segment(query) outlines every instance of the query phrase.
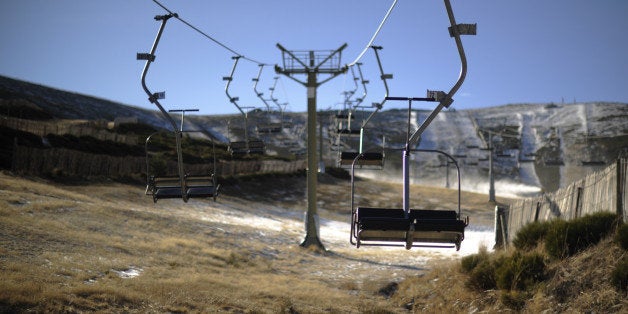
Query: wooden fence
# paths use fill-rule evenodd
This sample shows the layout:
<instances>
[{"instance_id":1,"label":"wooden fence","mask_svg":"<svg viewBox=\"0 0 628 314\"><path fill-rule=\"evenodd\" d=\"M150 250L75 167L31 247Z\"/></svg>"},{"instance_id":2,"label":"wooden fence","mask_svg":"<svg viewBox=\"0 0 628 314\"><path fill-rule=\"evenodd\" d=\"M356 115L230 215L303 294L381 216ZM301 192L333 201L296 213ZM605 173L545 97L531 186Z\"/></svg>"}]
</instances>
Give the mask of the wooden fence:
<instances>
[{"instance_id":1,"label":"wooden fence","mask_svg":"<svg viewBox=\"0 0 628 314\"><path fill-rule=\"evenodd\" d=\"M104 125L92 121L78 122L72 120L56 121L38 121L23 119L4 117L0 117L0 126L2 126L14 129L32 133L36 135L44 137L49 134L63 135L68 134L73 135L78 137L83 136L90 136L103 141L111 141L123 143L129 145L138 145L138 136L134 135L117 134L113 132L109 132L104 129Z\"/></svg>"},{"instance_id":2,"label":"wooden fence","mask_svg":"<svg viewBox=\"0 0 628 314\"><path fill-rule=\"evenodd\" d=\"M16 173L31 174L50 174L57 173L69 176L92 177L90 176L120 177L146 175L146 159L142 157L118 157L99 154L94 154L60 148L42 149L15 145L13 150L12 171ZM275 160L221 160L216 163L215 174L219 176L227 176L249 174L274 173L293 173L306 168L306 160L287 161ZM207 164L186 164L185 168L188 173L197 174L214 173L212 162ZM176 163L172 162L167 165L167 172L176 173Z\"/></svg>"},{"instance_id":3,"label":"wooden fence","mask_svg":"<svg viewBox=\"0 0 628 314\"><path fill-rule=\"evenodd\" d=\"M511 242L519 229L530 222L550 220L557 218L567 220L573 219L597 212L613 212L622 216L624 222L628 222L628 205L626 199L628 188L626 180L628 165L628 158L620 158L615 163L600 171L592 173L581 179L553 193L546 193L537 197L517 200L504 208L500 207L496 208L495 223L496 246Z\"/></svg>"}]
</instances>

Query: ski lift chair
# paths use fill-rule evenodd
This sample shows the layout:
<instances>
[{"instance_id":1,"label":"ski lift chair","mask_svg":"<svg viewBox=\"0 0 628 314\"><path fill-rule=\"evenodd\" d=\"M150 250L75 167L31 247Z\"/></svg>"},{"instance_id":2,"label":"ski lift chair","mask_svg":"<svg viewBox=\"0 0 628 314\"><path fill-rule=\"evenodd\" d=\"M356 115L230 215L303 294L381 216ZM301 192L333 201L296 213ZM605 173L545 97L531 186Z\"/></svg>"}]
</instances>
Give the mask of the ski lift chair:
<instances>
[{"instance_id":1,"label":"ski lift chair","mask_svg":"<svg viewBox=\"0 0 628 314\"><path fill-rule=\"evenodd\" d=\"M385 90L384 100L380 103L374 103L372 104L375 109L363 122L361 127L359 130L359 149L357 152L353 151L341 151L339 157L339 165L343 168L348 168L352 167L355 161L360 168L379 169L383 169L385 157L385 136L382 140L382 148L381 152L363 152L364 132L366 126L378 111L381 110L389 93L387 79L392 79L392 74L385 74L381 62L378 51L383 48L380 46L371 46L375 54L380 72L380 77L383 83ZM358 67L364 90L363 100L366 95L366 82L363 78L361 69L358 62ZM353 115L348 116L353 117Z\"/></svg>"},{"instance_id":2,"label":"ski lift chair","mask_svg":"<svg viewBox=\"0 0 628 314\"><path fill-rule=\"evenodd\" d=\"M215 202L219 193L220 185L216 183L216 179L214 174L210 174L208 175L186 175L185 180L184 196L182 193L180 178L177 176L150 176L147 188L147 194L152 196L155 203L160 199L181 198L187 199L192 198L212 198Z\"/></svg>"},{"instance_id":3,"label":"ski lift chair","mask_svg":"<svg viewBox=\"0 0 628 314\"><path fill-rule=\"evenodd\" d=\"M260 80L261 75L265 64L259 64L259 69L257 77L252 79L255 82L253 86L254 91L257 96L264 104L269 114L270 114L270 106L267 100L273 100L276 104L276 99L273 98L272 92L276 88L273 85L271 92L270 99L265 99L262 92L258 91L257 86ZM256 131L263 134L280 133L282 130L282 123L274 123L269 121L269 122L256 125ZM278 77L275 80L275 86L278 78Z\"/></svg>"},{"instance_id":4,"label":"ski lift chair","mask_svg":"<svg viewBox=\"0 0 628 314\"><path fill-rule=\"evenodd\" d=\"M250 154L253 155L257 154L258 155L263 155L265 152L265 143L261 140L256 139L252 139L248 141L238 141L230 142L228 150L233 157L238 157L245 156Z\"/></svg>"},{"instance_id":5,"label":"ski lift chair","mask_svg":"<svg viewBox=\"0 0 628 314\"><path fill-rule=\"evenodd\" d=\"M263 141L259 139L249 139L248 130L248 112L244 112L247 107L243 107L238 104L239 97L233 97L229 92L230 85L233 79L239 59L243 56L237 55L232 57L234 63L229 76L223 77L223 80L227 82L225 88L225 93L231 103L233 103L243 116L244 120L244 141L230 142L229 149L232 156L240 156L250 154L265 154L265 146Z\"/></svg>"},{"instance_id":6,"label":"ski lift chair","mask_svg":"<svg viewBox=\"0 0 628 314\"><path fill-rule=\"evenodd\" d=\"M342 168L351 168L354 164L360 168L365 169L380 170L384 168L385 154L385 138L383 138L382 144L381 151L367 151L362 153L353 151L341 151L339 155L339 166ZM362 144L362 137L361 139L360 139Z\"/></svg>"},{"instance_id":7,"label":"ski lift chair","mask_svg":"<svg viewBox=\"0 0 628 314\"><path fill-rule=\"evenodd\" d=\"M250 139L248 142L249 155L250 154L263 155L265 152L265 142L259 139Z\"/></svg>"},{"instance_id":8,"label":"ski lift chair","mask_svg":"<svg viewBox=\"0 0 628 314\"><path fill-rule=\"evenodd\" d=\"M476 24L456 24L452 9L449 0L444 0L450 23L449 31L452 38L454 36L461 63L461 70L458 79L449 92L437 91L428 91L426 98L392 97L385 97L389 100L399 100L408 102L408 136L403 151L403 208L384 208L356 207L354 202L355 186L355 164L360 155L356 157L351 168L351 203L352 217L350 237L350 242L357 247L364 245L403 245L408 249L417 246L443 246L454 247L459 251L461 242L464 238L464 230L468 223L468 217L463 220L460 216L460 174L457 162L449 155L440 151L436 152L443 154L453 161L458 171L458 211L414 209L410 209L410 191L409 164L410 154L418 144L424 131L443 108L449 108L453 100L453 96L461 86L466 76L467 64L460 35L476 35ZM410 135L411 119L411 106L413 100L438 102L439 104L421 124L415 132Z\"/></svg>"},{"instance_id":9,"label":"ski lift chair","mask_svg":"<svg viewBox=\"0 0 628 314\"><path fill-rule=\"evenodd\" d=\"M235 157L236 156L243 156L247 154L248 154L248 150L247 143L246 141L233 141L229 143L228 150L231 155Z\"/></svg>"},{"instance_id":10,"label":"ski lift chair","mask_svg":"<svg viewBox=\"0 0 628 314\"><path fill-rule=\"evenodd\" d=\"M364 140L364 133L366 126L373 116L382 108L382 104L375 103L372 105L376 108L363 123L359 131L359 151L341 151L339 155L339 166L343 168L350 168L354 163L361 168L378 169L383 169L385 156L385 138L382 139L382 143L381 152L372 151L362 152Z\"/></svg>"},{"instance_id":11,"label":"ski lift chair","mask_svg":"<svg viewBox=\"0 0 628 314\"><path fill-rule=\"evenodd\" d=\"M160 199L182 198L185 201L191 198L212 198L215 202L219 192L220 186L217 182L216 177L214 173L208 174L195 175L185 174L182 181L179 176L167 175L150 175L151 171L150 162L150 154L148 149L148 145L152 136L162 132L155 132L147 137L145 145L147 173L147 185L145 194L152 196L155 203ZM215 148L213 146L214 158L213 169L216 169Z\"/></svg>"},{"instance_id":12,"label":"ski lift chair","mask_svg":"<svg viewBox=\"0 0 628 314\"><path fill-rule=\"evenodd\" d=\"M177 127L176 123L160 103L159 100L165 98L165 92L152 93L146 84L146 76L151 63L155 61L155 52L167 21L173 17L178 17L176 13L172 13L167 15L156 16L155 20L161 23L160 27L150 52L137 54L137 59L146 61L141 77L141 84L143 89L147 95L150 102L155 104L165 119L172 127L175 138L175 145L177 156L177 176L163 176L151 175L149 159L148 144L151 137L159 132L154 133L148 136L145 143L147 171L147 185L145 194L152 195L154 202L163 198L182 198L184 202L193 197L213 197L215 201L219 188L214 175L191 176L184 172L183 154L181 146L183 129L183 118L185 110L182 110L182 117L180 129ZM215 147L213 147L214 155L214 169L216 169Z\"/></svg>"},{"instance_id":13,"label":"ski lift chair","mask_svg":"<svg viewBox=\"0 0 628 314\"><path fill-rule=\"evenodd\" d=\"M459 250L464 237L464 231L468 223L468 217L461 220L460 205L460 172L457 162L449 155L441 151L433 150L413 150L416 151L435 152L443 154L452 160L458 170L458 210L439 210L411 209L407 211L401 208L354 207L354 176L355 162L362 156L357 156L352 165L351 175L352 179L352 197L351 202L353 211L352 216L350 242L358 248L362 246L404 246L408 250L415 247L455 248Z\"/></svg>"},{"instance_id":14,"label":"ski lift chair","mask_svg":"<svg viewBox=\"0 0 628 314\"><path fill-rule=\"evenodd\" d=\"M372 168L379 169L383 168L385 155L383 149L382 152L366 152L361 155L357 162L357 166L367 168ZM339 163L341 167L345 168L349 168L360 153L356 152L340 152L340 158Z\"/></svg>"},{"instance_id":15,"label":"ski lift chair","mask_svg":"<svg viewBox=\"0 0 628 314\"><path fill-rule=\"evenodd\" d=\"M281 133L282 129L281 123L266 123L262 124L258 124L256 127L256 130L258 133L265 134Z\"/></svg>"}]
</instances>

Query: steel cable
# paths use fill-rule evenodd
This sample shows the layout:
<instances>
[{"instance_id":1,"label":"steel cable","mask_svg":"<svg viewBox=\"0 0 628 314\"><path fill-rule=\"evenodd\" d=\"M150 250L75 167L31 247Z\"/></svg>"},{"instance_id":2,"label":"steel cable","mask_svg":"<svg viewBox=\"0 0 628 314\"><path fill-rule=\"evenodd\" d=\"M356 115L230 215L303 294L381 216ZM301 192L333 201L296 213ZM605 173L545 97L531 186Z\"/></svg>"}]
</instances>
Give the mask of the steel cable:
<instances>
[{"instance_id":1,"label":"steel cable","mask_svg":"<svg viewBox=\"0 0 628 314\"><path fill-rule=\"evenodd\" d=\"M208 39L232 53L244 59L259 65L267 65L267 64L245 56L239 53L233 49L214 38L180 17L157 0L151 0L156 4L177 19L192 29ZM385 23L399 0L394 0L393 2L368 43L358 56L352 63L348 64L349 67L351 67L357 63L363 56L373 43Z\"/></svg>"},{"instance_id":2,"label":"steel cable","mask_svg":"<svg viewBox=\"0 0 628 314\"><path fill-rule=\"evenodd\" d=\"M204 32L190 23L180 17L174 13L162 4L157 0L151 0L166 11L171 14L177 19L192 29L213 42L234 54L244 59L260 65L266 65L266 64L245 56L241 54Z\"/></svg>"}]
</instances>

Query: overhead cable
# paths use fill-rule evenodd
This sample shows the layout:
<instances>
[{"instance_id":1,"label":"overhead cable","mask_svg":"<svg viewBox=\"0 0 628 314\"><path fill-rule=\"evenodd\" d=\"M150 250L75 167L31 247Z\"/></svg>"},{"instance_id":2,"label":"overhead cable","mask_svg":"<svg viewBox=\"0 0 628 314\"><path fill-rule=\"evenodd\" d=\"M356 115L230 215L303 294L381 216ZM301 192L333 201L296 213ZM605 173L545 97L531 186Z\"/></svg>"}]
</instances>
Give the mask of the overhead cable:
<instances>
[{"instance_id":1,"label":"overhead cable","mask_svg":"<svg viewBox=\"0 0 628 314\"><path fill-rule=\"evenodd\" d=\"M241 54L204 32L190 23L183 19L177 14L174 13L158 1L156 0L151 0L166 11L171 14L177 19L192 29L208 39L234 54L244 59L260 65L264 65L265 63L247 57Z\"/></svg>"},{"instance_id":2,"label":"overhead cable","mask_svg":"<svg viewBox=\"0 0 628 314\"><path fill-rule=\"evenodd\" d=\"M394 0L375 32L368 43L362 51L358 56L352 63L351 63L347 65L351 67L354 65L359 62L359 61L365 53L371 46L375 40L379 33L381 29L387 20L397 3L397 0Z\"/></svg>"},{"instance_id":3,"label":"overhead cable","mask_svg":"<svg viewBox=\"0 0 628 314\"><path fill-rule=\"evenodd\" d=\"M259 65L266 65L266 63L258 61L254 59L247 57L243 55L209 35L185 20L162 4L157 0L151 0L156 4L169 13L173 15L177 19L192 29L208 39L232 53L244 59ZM398 1L399 0L393 0L393 1L387 12L382 20L378 26L375 32L365 47L353 62L347 65L351 67L358 63L365 53L371 46L375 40L382 28L392 12Z\"/></svg>"}]
</instances>

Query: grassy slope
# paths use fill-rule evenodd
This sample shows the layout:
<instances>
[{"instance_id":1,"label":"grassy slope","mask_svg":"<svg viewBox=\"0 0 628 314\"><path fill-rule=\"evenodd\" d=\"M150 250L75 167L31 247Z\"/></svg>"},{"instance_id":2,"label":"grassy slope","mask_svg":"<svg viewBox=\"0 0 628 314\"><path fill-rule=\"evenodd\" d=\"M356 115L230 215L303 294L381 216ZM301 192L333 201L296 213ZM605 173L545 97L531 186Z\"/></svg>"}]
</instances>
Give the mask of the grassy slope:
<instances>
[{"instance_id":1,"label":"grassy slope","mask_svg":"<svg viewBox=\"0 0 628 314\"><path fill-rule=\"evenodd\" d=\"M181 312L243 312L356 313L363 312L390 313L414 311L440 312L506 309L498 303L498 291L477 292L466 289L456 262L441 255L430 255L420 250L354 249L343 236L321 235L329 251L322 253L302 249L298 245L303 233L302 214L304 207L304 176L255 178L228 184L218 202L193 200L186 204L179 200L163 200L154 205L140 186L104 182L87 184L60 184L42 180L14 177L4 173L0 177L0 312L34 311ZM319 183L319 207L322 219L348 220L348 183L324 176ZM361 185L370 189L362 201L374 204L393 202L399 197L399 186L392 184L370 184L363 180ZM463 200L473 221L490 221L492 210L484 195L464 193ZM415 187L413 193L433 196L420 198L418 206L436 207L454 202L456 196L445 190ZM558 302L544 295L530 305L531 309L555 308ZM591 298L604 298L601 292L587 294ZM131 279L123 276L134 272L140 275ZM591 263L604 262L598 256ZM561 275L568 271L556 266Z\"/></svg>"}]
</instances>

